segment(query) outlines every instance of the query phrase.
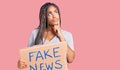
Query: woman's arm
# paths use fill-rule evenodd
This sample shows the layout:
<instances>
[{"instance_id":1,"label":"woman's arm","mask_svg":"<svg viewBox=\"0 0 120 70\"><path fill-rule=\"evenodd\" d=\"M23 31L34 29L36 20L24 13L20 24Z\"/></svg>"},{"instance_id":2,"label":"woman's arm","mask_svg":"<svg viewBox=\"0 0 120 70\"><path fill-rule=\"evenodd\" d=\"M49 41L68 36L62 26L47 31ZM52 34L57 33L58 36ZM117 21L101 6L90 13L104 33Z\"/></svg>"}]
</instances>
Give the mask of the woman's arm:
<instances>
[{"instance_id":1,"label":"woman's arm","mask_svg":"<svg viewBox=\"0 0 120 70\"><path fill-rule=\"evenodd\" d=\"M75 57L75 52L74 52L72 47L73 47L73 40L72 40L72 36L66 36L71 38L68 38L70 41L69 41L69 45L67 45L67 57L66 57L67 58L67 61L68 63L72 63ZM61 31L61 29L59 24L58 25L53 25L52 29L54 34L56 34L61 42L66 41ZM71 45L69 46L69 45ZM70 47L71 46L71 48ZM68 40L67 40L68 41ZM72 48L72 49L71 48Z\"/></svg>"},{"instance_id":2,"label":"woman's arm","mask_svg":"<svg viewBox=\"0 0 120 70\"><path fill-rule=\"evenodd\" d=\"M72 50L68 44L67 46L67 61L68 63L72 63L75 57L75 51ZM59 38L61 42L66 41L64 37L63 36L62 34Z\"/></svg>"}]
</instances>

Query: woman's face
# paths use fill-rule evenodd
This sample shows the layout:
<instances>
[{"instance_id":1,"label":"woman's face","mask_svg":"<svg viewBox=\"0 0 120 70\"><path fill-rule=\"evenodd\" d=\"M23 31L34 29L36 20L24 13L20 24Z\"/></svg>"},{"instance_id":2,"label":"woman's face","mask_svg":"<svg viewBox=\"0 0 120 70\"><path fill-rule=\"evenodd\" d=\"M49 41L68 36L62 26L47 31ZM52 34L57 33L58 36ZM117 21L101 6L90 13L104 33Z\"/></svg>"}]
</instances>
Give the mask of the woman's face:
<instances>
[{"instance_id":1,"label":"woman's face","mask_svg":"<svg viewBox=\"0 0 120 70\"><path fill-rule=\"evenodd\" d=\"M47 17L48 21L47 19L49 25L58 25L59 23L59 14L57 8L53 6L49 6L47 10Z\"/></svg>"}]
</instances>

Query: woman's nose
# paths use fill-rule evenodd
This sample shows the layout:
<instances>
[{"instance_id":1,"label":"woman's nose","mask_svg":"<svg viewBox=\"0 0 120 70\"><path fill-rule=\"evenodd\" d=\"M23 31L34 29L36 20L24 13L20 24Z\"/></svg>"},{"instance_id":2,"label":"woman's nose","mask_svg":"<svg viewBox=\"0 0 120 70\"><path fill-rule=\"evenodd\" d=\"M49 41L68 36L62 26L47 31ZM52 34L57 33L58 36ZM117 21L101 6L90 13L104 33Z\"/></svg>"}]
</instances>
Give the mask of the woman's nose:
<instances>
[{"instance_id":1,"label":"woman's nose","mask_svg":"<svg viewBox=\"0 0 120 70\"><path fill-rule=\"evenodd\" d=\"M52 17L55 18L57 16L54 14L52 14Z\"/></svg>"}]
</instances>

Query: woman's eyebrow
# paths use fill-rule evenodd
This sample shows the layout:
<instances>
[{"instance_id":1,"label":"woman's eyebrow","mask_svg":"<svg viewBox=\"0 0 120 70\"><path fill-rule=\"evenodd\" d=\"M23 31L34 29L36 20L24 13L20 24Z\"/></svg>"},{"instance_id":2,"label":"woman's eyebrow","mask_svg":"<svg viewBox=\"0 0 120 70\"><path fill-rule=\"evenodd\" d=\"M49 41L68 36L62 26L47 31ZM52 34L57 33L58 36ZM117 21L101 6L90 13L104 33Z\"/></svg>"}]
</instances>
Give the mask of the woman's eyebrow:
<instances>
[{"instance_id":1,"label":"woman's eyebrow","mask_svg":"<svg viewBox=\"0 0 120 70\"><path fill-rule=\"evenodd\" d=\"M57 9L53 9L55 10L53 12L59 11ZM52 13L52 11L48 11L47 13Z\"/></svg>"},{"instance_id":2,"label":"woman's eyebrow","mask_svg":"<svg viewBox=\"0 0 120 70\"><path fill-rule=\"evenodd\" d=\"M56 8L54 11L58 11Z\"/></svg>"},{"instance_id":3,"label":"woman's eyebrow","mask_svg":"<svg viewBox=\"0 0 120 70\"><path fill-rule=\"evenodd\" d=\"M49 13L53 13L50 11L46 12Z\"/></svg>"}]
</instances>

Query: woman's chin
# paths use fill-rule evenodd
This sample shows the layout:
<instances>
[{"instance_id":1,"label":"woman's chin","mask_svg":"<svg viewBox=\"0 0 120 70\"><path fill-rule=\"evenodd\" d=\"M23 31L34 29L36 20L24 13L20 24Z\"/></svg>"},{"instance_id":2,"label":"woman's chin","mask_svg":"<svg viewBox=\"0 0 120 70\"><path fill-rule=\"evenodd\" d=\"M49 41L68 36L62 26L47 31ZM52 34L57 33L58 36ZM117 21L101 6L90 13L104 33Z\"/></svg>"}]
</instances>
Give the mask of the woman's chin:
<instances>
[{"instance_id":1,"label":"woman's chin","mask_svg":"<svg viewBox=\"0 0 120 70\"><path fill-rule=\"evenodd\" d=\"M59 23L57 22L53 22L49 25L57 25Z\"/></svg>"}]
</instances>

